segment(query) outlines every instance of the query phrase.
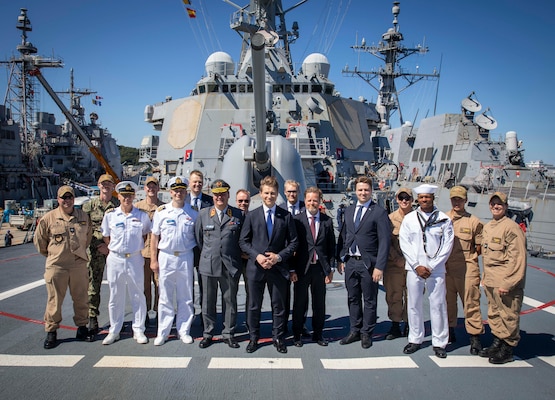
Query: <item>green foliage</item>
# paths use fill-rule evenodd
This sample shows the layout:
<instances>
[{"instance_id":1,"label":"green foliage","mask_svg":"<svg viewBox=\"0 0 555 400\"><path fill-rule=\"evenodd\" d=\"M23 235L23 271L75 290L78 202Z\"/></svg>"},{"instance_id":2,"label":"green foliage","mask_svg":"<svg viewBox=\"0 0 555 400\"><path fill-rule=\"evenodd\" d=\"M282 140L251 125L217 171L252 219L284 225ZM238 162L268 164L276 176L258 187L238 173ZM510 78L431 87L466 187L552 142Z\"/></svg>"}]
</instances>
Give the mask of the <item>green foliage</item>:
<instances>
[{"instance_id":1,"label":"green foliage","mask_svg":"<svg viewBox=\"0 0 555 400\"><path fill-rule=\"evenodd\" d=\"M131 147L122 146L118 146L120 152L121 162L124 165L136 165L138 164L139 154L139 149Z\"/></svg>"}]
</instances>

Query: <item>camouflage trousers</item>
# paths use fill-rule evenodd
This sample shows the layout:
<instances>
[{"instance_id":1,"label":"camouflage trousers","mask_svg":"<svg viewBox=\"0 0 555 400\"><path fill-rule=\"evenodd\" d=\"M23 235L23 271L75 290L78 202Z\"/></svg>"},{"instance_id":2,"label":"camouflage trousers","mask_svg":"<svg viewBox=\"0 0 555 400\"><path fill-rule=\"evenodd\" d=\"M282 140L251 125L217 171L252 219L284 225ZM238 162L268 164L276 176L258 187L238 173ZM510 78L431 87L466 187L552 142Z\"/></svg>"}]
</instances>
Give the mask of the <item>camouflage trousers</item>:
<instances>
[{"instance_id":1,"label":"camouflage trousers","mask_svg":"<svg viewBox=\"0 0 555 400\"><path fill-rule=\"evenodd\" d=\"M88 288L89 310L89 317L97 317L99 313L101 287L106 261L106 256L102 254L92 245L89 249L90 260L88 264L89 282Z\"/></svg>"}]
</instances>

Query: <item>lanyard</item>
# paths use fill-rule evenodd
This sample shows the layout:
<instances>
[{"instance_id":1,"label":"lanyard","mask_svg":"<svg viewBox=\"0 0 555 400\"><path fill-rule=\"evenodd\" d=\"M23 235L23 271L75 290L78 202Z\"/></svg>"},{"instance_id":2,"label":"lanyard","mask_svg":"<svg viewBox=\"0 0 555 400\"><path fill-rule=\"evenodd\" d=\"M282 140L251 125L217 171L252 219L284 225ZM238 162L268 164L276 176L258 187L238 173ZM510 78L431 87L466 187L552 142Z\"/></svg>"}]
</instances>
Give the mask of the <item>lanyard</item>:
<instances>
[{"instance_id":1,"label":"lanyard","mask_svg":"<svg viewBox=\"0 0 555 400\"><path fill-rule=\"evenodd\" d=\"M443 228L440 237L440 242L438 247L434 255L432 256L429 255L427 249L427 243L426 228L445 222L448 218L444 218L439 220L437 219L439 214L438 210L434 210L428 219L426 220L424 216L420 212L416 212L421 229L422 233L422 238L425 252L426 256L430 259L435 259L438 255L442 247L443 243Z\"/></svg>"}]
</instances>

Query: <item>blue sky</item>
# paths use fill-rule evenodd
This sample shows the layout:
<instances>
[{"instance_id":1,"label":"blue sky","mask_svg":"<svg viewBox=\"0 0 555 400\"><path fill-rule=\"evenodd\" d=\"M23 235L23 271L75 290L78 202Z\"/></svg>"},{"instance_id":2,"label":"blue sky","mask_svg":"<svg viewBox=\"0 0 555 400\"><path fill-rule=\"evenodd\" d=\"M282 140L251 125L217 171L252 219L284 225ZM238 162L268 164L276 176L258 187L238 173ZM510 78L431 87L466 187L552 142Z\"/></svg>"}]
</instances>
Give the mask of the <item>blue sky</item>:
<instances>
[{"instance_id":1,"label":"blue sky","mask_svg":"<svg viewBox=\"0 0 555 400\"><path fill-rule=\"evenodd\" d=\"M186 97L204 72L204 62L212 51L227 51L237 63L240 50L239 36L229 28L230 16L236 9L221 0L190 0L197 11L197 19L189 19L180 0L136 0L132 2L108 0L0 0L0 58L4 60L13 55L21 37L15 27L20 7L26 7L33 27L29 40L39 49L39 54L63 59L66 69L46 69L42 72L55 90L66 90L69 85L69 68L74 68L76 87L93 89L103 98L101 107L95 107L86 99L87 114L94 111L99 114L101 123L110 130L120 145L138 147L143 136L153 133L149 124L143 122L145 105L163 101L166 96ZM555 2L548 0L529 2L513 0L494 1L472 0L457 2L442 0L403 0L398 21L407 47L423 44L431 49L427 55L408 58L403 66L406 70L428 72L442 65L436 114L459 112L461 100L474 90L484 109L490 106L492 116L499 122L493 136L498 137L513 129L524 142L526 161L541 160L555 164L553 111L555 86L552 70L554 63L552 18L555 13ZM344 97L376 99L374 90L360 78L342 76L341 69L346 65L364 70L376 69L381 62L371 55L356 53L349 47L364 36L367 44L376 43L392 24L392 0L309 0L306 4L289 13L287 19L289 29L293 21L299 22L301 36L291 49L296 66L311 52L323 52L331 62L330 78ZM426 115L432 115L436 83L412 86L400 95L404 120L418 121ZM43 111L56 113L58 123L64 120L44 91L40 97ZM2 67L0 78L2 101L6 88L7 70ZM289 8L299 0L283 0L284 7ZM249 1L234 0L235 4L244 5Z\"/></svg>"}]
</instances>

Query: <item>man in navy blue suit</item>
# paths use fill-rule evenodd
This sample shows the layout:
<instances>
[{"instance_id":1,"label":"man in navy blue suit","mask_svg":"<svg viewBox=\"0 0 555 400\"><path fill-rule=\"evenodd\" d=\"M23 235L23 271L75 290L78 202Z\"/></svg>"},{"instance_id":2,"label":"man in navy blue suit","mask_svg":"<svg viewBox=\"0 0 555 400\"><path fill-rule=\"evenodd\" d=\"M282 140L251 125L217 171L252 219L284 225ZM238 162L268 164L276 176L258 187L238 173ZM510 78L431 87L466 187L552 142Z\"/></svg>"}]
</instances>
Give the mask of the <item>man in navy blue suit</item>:
<instances>
[{"instance_id":1,"label":"man in navy blue suit","mask_svg":"<svg viewBox=\"0 0 555 400\"><path fill-rule=\"evenodd\" d=\"M323 331L325 320L325 308L326 284L331 283L334 273L333 262L336 244L332 218L319 211L323 195L321 190L316 187L308 187L305 192L305 209L299 214L294 217L297 229L299 244L297 251L292 263L296 271L291 274L294 286L293 324L294 346L302 347L301 335L309 300L309 287L312 295L312 325L313 331L312 340L322 346L327 346L328 342L323 336Z\"/></svg>"},{"instance_id":2,"label":"man in navy blue suit","mask_svg":"<svg viewBox=\"0 0 555 400\"><path fill-rule=\"evenodd\" d=\"M249 354L257 350L260 333L260 318L264 291L266 284L271 297L273 324L272 334L274 345L279 353L287 353L284 336L287 321L285 317L285 301L290 278L287 262L293 255L298 245L297 235L293 216L286 210L275 205L280 187L275 177L270 176L263 178L260 184L260 195L263 201L263 205L251 211L246 215L239 243L242 251L248 255L247 272L247 277L249 289L249 300L247 318L250 336L250 341L246 350Z\"/></svg>"},{"instance_id":3,"label":"man in navy blue suit","mask_svg":"<svg viewBox=\"0 0 555 400\"><path fill-rule=\"evenodd\" d=\"M350 322L350 333L340 341L341 345L349 344L361 339L361 346L366 349L372 346L372 334L376 324L377 316L377 303L378 283L382 278L387 262L390 244L391 226L387 211L372 201L372 181L369 177L361 176L355 180L357 203L349 206L345 211L343 225L338 243L338 257L341 261L338 266L338 272L345 272L345 283L348 294L348 302Z\"/></svg>"}]
</instances>

